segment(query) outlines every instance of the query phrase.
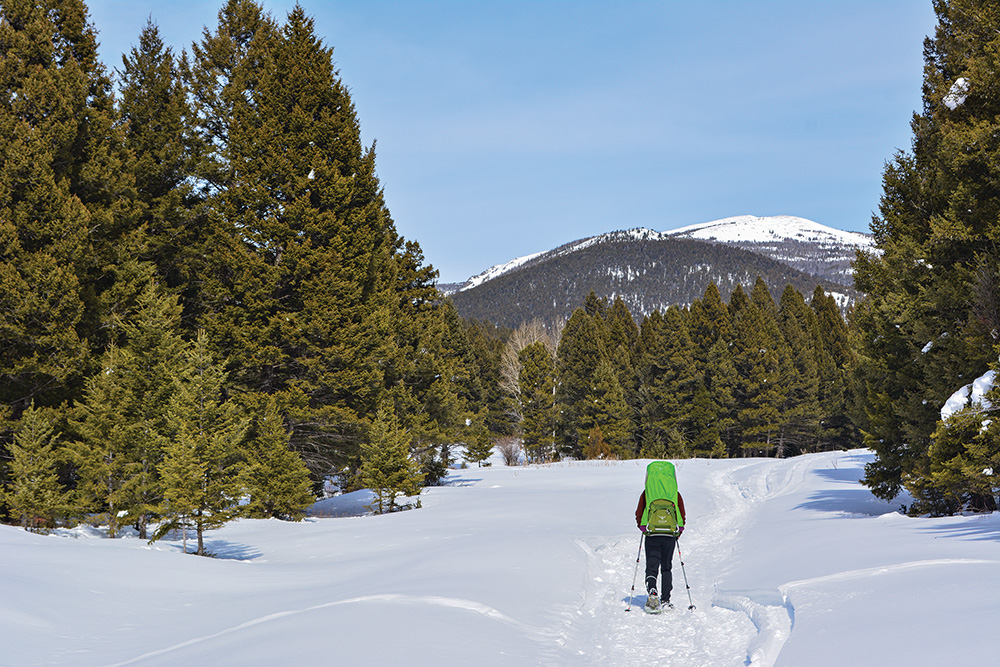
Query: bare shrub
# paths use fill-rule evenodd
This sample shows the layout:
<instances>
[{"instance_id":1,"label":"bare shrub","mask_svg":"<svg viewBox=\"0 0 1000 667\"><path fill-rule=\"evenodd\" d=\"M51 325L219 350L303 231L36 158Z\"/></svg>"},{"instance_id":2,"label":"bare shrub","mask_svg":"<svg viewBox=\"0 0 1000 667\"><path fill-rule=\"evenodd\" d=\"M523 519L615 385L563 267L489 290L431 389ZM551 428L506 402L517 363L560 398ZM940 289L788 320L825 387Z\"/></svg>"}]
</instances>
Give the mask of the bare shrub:
<instances>
[{"instance_id":1,"label":"bare shrub","mask_svg":"<svg viewBox=\"0 0 1000 667\"><path fill-rule=\"evenodd\" d=\"M515 466L520 465L522 458L522 452L523 448L520 439L510 436L505 436L497 439L495 444L496 448L500 453L504 461L504 464L508 466Z\"/></svg>"}]
</instances>

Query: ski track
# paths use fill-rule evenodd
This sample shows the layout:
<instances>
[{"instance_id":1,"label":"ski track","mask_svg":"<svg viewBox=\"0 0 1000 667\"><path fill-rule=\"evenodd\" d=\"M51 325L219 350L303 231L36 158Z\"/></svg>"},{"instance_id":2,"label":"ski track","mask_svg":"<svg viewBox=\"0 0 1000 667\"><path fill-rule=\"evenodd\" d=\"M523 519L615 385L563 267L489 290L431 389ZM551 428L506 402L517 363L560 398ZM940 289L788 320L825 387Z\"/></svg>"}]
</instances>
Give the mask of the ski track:
<instances>
[{"instance_id":1,"label":"ski track","mask_svg":"<svg viewBox=\"0 0 1000 667\"><path fill-rule=\"evenodd\" d=\"M250 629L265 623L286 617L344 605L371 602L382 602L418 604L425 604L466 610L505 624L542 643L552 641L554 635L550 631L523 623L487 605L471 600L437 596L416 596L397 594L379 594L357 597L314 605L300 609L282 611L262 616L214 633L194 638L123 661L107 667L122 667L167 654L194 645Z\"/></svg>"},{"instance_id":2,"label":"ski track","mask_svg":"<svg viewBox=\"0 0 1000 667\"><path fill-rule=\"evenodd\" d=\"M793 614L782 594L749 597L713 593L714 583L725 572L738 543L741 527L746 526L764 501L793 492L805 481L809 463L789 458L788 463L764 476L751 474L762 463L754 460L736 468L728 467L708 477L711 505L692 518L690 529L679 542L680 555L674 555L672 600L677 608L654 617L641 611L645 600L641 570L635 579L637 592L626 614L639 546L638 536L622 536L614 540L576 540L588 558L587 580L579 607L564 611L567 626L565 646L593 665L618 664L668 660L672 667L703 665L768 667L774 663L790 631ZM684 570L687 574L695 610L688 610L688 592L685 587ZM761 604L761 598L776 604ZM640 558L639 571L645 567Z\"/></svg>"}]
</instances>

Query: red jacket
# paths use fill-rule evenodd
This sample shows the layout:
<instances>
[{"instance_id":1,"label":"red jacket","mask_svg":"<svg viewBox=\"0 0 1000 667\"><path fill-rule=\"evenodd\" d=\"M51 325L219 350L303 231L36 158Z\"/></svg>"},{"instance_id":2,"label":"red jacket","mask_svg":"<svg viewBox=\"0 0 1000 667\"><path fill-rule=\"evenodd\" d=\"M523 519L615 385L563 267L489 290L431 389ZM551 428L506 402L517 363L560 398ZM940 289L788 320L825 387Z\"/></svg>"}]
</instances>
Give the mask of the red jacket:
<instances>
[{"instance_id":1,"label":"red jacket","mask_svg":"<svg viewBox=\"0 0 1000 667\"><path fill-rule=\"evenodd\" d=\"M639 498L639 500L635 515L637 526L641 526L641 520L646 507L646 501L645 492L643 491ZM684 502L680 492L678 492L678 507L682 519L682 523L686 523L686 516Z\"/></svg>"}]
</instances>

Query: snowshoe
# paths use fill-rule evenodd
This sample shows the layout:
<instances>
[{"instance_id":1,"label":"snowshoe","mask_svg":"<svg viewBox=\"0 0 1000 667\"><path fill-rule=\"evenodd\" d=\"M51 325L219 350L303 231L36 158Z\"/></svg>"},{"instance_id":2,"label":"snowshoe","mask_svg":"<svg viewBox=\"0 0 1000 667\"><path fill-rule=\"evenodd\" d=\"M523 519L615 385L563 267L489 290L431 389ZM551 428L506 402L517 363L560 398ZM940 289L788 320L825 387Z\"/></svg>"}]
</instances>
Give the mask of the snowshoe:
<instances>
[{"instance_id":1,"label":"snowshoe","mask_svg":"<svg viewBox=\"0 0 1000 667\"><path fill-rule=\"evenodd\" d=\"M654 614L660 613L663 609L661 605L660 600L655 590L649 592L644 608L647 613Z\"/></svg>"}]
</instances>

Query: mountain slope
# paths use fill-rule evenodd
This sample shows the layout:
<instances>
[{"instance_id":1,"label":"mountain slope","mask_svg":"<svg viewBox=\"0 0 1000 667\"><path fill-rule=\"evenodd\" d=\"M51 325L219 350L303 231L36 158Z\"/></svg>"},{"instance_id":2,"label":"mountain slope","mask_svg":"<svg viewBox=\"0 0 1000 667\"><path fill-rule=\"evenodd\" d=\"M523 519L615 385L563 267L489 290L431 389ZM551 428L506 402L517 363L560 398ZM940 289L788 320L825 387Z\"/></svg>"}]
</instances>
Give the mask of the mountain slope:
<instances>
[{"instance_id":1,"label":"mountain slope","mask_svg":"<svg viewBox=\"0 0 1000 667\"><path fill-rule=\"evenodd\" d=\"M846 304L858 296L850 285L850 264L856 247L865 247L872 242L867 235L835 230L804 219L787 216L764 218L741 216L667 232L639 229L613 232L568 243L550 251L531 254L491 268L453 290L452 298L461 315L513 327L534 318L552 322L569 316L590 291L609 299L620 296L637 318L671 305L687 305L701 296L712 281L727 300L736 284L748 289L758 276L764 279L776 300L789 283L808 297L818 284Z\"/></svg>"},{"instance_id":2,"label":"mountain slope","mask_svg":"<svg viewBox=\"0 0 1000 667\"><path fill-rule=\"evenodd\" d=\"M744 215L682 228L667 233L678 238L690 238L725 244L767 256L807 273L848 286L853 284L851 265L857 248L870 248L873 244L872 235L834 229L806 219L790 216L756 217Z\"/></svg>"}]
</instances>

